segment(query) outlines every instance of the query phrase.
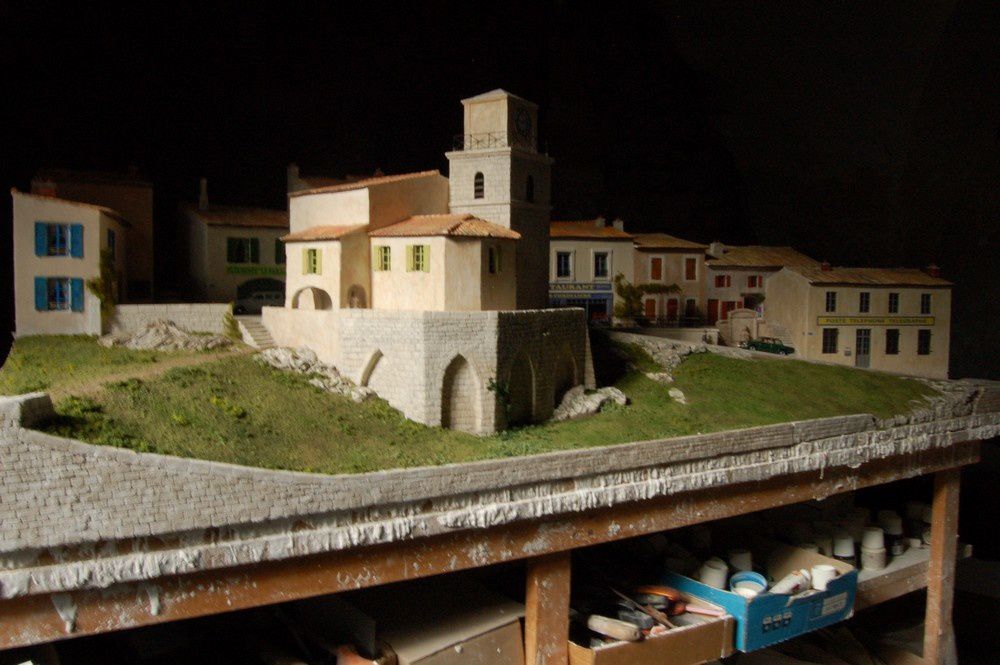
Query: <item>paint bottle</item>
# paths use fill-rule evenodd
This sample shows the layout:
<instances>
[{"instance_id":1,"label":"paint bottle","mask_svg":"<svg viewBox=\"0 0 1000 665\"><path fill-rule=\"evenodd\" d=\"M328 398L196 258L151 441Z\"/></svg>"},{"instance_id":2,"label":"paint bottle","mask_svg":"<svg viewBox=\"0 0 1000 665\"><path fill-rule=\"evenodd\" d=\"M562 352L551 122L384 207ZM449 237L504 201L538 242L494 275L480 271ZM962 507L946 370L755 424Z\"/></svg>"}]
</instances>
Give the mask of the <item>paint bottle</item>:
<instances>
[{"instance_id":1,"label":"paint bottle","mask_svg":"<svg viewBox=\"0 0 1000 665\"><path fill-rule=\"evenodd\" d=\"M864 530L861 548L861 566L863 570L875 571L884 569L887 563L884 533L882 527L866 527Z\"/></svg>"},{"instance_id":2,"label":"paint bottle","mask_svg":"<svg viewBox=\"0 0 1000 665\"><path fill-rule=\"evenodd\" d=\"M833 544L833 557L836 559L853 567L857 567L857 561L855 553L855 542L851 534L845 531L838 531L834 533Z\"/></svg>"},{"instance_id":3,"label":"paint bottle","mask_svg":"<svg viewBox=\"0 0 1000 665\"><path fill-rule=\"evenodd\" d=\"M770 593L794 595L795 594L811 588L811 575L809 571L801 568L790 573L774 584L770 589Z\"/></svg>"},{"instance_id":4,"label":"paint bottle","mask_svg":"<svg viewBox=\"0 0 1000 665\"><path fill-rule=\"evenodd\" d=\"M893 557L897 557L903 554L907 548L907 543L903 531L903 525L902 518L894 512L890 515L886 515L879 521L884 531L885 537L885 546L889 554Z\"/></svg>"}]
</instances>

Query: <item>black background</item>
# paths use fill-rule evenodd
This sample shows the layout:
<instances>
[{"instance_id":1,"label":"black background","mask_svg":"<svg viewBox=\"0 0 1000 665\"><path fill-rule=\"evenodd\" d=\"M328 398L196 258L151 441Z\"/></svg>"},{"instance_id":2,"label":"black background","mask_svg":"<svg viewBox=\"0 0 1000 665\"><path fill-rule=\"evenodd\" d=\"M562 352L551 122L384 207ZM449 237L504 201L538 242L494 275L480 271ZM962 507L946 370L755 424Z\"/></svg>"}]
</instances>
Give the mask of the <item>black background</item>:
<instances>
[{"instance_id":1,"label":"black background","mask_svg":"<svg viewBox=\"0 0 1000 665\"><path fill-rule=\"evenodd\" d=\"M998 53L1000 11L996 2L640 2L600 8L552 0L527 3L282 3L204 7L202 3L94 8L54 2L0 3L0 26L5 116L0 136L0 181L24 189L39 166L121 170L134 163L155 184L159 282L167 286L182 268L174 212L178 201L196 199L198 176L208 176L211 199L221 203L285 206L285 165L296 160L305 174L395 172L447 166L443 154L461 129L460 98L501 87L540 103L542 142L554 159L554 217L623 216L631 229L665 231L704 242L788 244L835 264L942 266L944 276L955 281L952 375L998 377L997 282L992 266L998 245ZM3 204L0 224L1 329L11 331L10 204ZM2 335L1 358L10 338Z\"/></svg>"}]
</instances>

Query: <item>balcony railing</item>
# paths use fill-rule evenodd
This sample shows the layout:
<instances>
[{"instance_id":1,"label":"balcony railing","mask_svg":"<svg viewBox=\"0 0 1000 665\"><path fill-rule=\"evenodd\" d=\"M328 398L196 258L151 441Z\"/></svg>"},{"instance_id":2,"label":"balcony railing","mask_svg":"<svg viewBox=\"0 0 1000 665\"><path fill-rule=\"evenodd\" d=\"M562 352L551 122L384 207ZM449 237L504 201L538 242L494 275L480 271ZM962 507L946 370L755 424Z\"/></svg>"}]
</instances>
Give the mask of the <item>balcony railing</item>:
<instances>
[{"instance_id":1,"label":"balcony railing","mask_svg":"<svg viewBox=\"0 0 1000 665\"><path fill-rule=\"evenodd\" d=\"M457 135L453 138L453 150L471 150L510 147L534 148L530 137L519 137L504 131Z\"/></svg>"}]
</instances>

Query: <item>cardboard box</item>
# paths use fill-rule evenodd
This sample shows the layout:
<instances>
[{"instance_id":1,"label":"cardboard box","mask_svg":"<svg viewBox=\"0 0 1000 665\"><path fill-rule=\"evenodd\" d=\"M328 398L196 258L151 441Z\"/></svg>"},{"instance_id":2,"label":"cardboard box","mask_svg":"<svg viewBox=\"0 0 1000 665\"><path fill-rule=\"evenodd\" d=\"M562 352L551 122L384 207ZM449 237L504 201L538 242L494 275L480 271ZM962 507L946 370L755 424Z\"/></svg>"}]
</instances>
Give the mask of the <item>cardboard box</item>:
<instances>
[{"instance_id":1,"label":"cardboard box","mask_svg":"<svg viewBox=\"0 0 1000 665\"><path fill-rule=\"evenodd\" d=\"M590 648L569 642L569 665L634 665L639 662L645 665L695 665L730 655L733 651L734 619L729 616L715 618L691 616L691 623L639 642L621 642ZM694 604L712 605L687 597Z\"/></svg>"},{"instance_id":2,"label":"cardboard box","mask_svg":"<svg viewBox=\"0 0 1000 665\"><path fill-rule=\"evenodd\" d=\"M400 665L524 665L524 656L521 620L524 614L523 606L491 592L464 578L441 577L404 584L370 589L351 598L351 602L374 621L378 641L387 645L395 654Z\"/></svg>"},{"instance_id":3,"label":"cardboard box","mask_svg":"<svg viewBox=\"0 0 1000 665\"><path fill-rule=\"evenodd\" d=\"M734 644L737 650L748 652L778 643L849 618L853 613L858 574L855 568L825 556L793 547L781 545L774 548L767 558L770 575L775 581L800 568L810 569L814 565L822 563L834 565L842 574L829 583L826 591L813 591L794 596L765 593L749 600L737 594L707 586L696 580L671 572L664 575L662 582L683 592L703 599L721 607L734 617L736 624Z\"/></svg>"}]
</instances>

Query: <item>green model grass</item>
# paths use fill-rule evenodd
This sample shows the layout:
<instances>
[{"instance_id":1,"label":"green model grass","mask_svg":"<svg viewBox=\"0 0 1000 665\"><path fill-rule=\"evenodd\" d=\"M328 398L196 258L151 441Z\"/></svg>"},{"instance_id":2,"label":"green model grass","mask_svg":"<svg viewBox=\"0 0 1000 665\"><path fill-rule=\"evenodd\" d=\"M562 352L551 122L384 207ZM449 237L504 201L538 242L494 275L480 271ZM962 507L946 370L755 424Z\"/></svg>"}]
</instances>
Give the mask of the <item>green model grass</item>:
<instances>
[{"instance_id":1,"label":"green model grass","mask_svg":"<svg viewBox=\"0 0 1000 665\"><path fill-rule=\"evenodd\" d=\"M20 338L15 341L8 357L0 370L0 395L22 394L37 391L58 391L63 388L82 384L114 374L123 374L152 367L156 364L175 357L191 356L195 352L163 352L130 350L123 348L107 348L100 346L92 336L29 336Z\"/></svg>"},{"instance_id":2,"label":"green model grass","mask_svg":"<svg viewBox=\"0 0 1000 665\"><path fill-rule=\"evenodd\" d=\"M526 427L483 438L413 423L380 399L359 405L311 386L307 377L274 369L245 356L207 357L201 365L176 368L146 380L136 378L112 381L86 396L69 396L56 401L61 417L49 425L49 431L99 444L254 466L333 473L358 472L531 454L853 413L887 416L908 411L913 401L934 392L923 382L883 374L787 360L738 360L707 353L690 356L675 372L675 386L684 392L689 403L682 406L668 396L668 387L650 380L640 372L659 368L638 348L623 347L640 371L625 372L613 383L631 398L628 407L612 407L588 419ZM37 367L26 371L23 362L3 368L4 385L24 385L25 377L37 375ZM73 368L84 367L94 377L99 363L77 361Z\"/></svg>"}]
</instances>

